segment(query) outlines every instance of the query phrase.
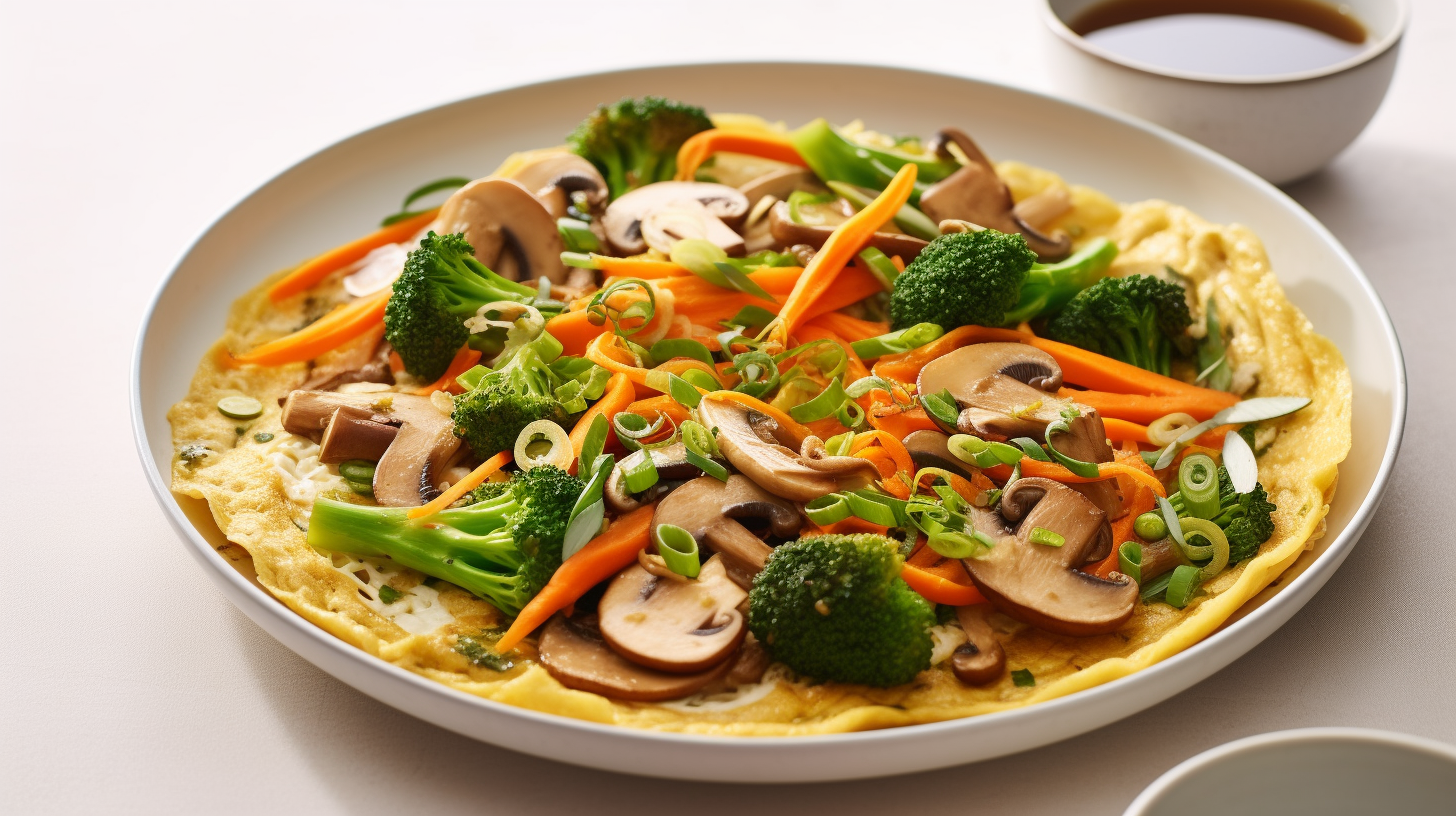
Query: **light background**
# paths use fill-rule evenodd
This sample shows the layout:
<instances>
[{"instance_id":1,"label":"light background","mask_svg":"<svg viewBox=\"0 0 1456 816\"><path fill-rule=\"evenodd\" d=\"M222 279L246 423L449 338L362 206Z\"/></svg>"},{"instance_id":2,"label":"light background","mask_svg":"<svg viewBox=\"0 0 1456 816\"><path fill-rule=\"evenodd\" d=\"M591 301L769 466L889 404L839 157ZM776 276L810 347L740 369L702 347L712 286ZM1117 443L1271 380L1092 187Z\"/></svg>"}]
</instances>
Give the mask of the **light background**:
<instances>
[{"instance_id":1,"label":"light background","mask_svg":"<svg viewBox=\"0 0 1456 816\"><path fill-rule=\"evenodd\" d=\"M271 640L226 601L178 542L146 487L132 443L126 398L131 347L145 303L177 254L218 214L283 167L354 131L434 104L539 79L634 65L757 58L884 62L1052 90L1040 62L1045 42L1031 0L928 3L175 3L4 3L0 11L0 340L7 377L0 400L0 496L7 530L0 537L0 608L6 612L0 663L0 812L350 812L680 813L933 812L1115 814L1162 771L1205 748L1257 732L1316 725L1380 726L1456 743L1456 662L1451 567L1456 548L1450 454L1454 445L1452 212L1456 212L1456 4L1419 0L1391 94L1367 133L1324 173L1289 189L1349 247L1389 306L1407 354L1411 404L1406 442L1383 506L1354 552L1319 595L1268 641L1211 679L1144 713L1060 745L977 765L888 780L776 788L668 783L590 771L513 754L413 720L333 680Z\"/></svg>"}]
</instances>

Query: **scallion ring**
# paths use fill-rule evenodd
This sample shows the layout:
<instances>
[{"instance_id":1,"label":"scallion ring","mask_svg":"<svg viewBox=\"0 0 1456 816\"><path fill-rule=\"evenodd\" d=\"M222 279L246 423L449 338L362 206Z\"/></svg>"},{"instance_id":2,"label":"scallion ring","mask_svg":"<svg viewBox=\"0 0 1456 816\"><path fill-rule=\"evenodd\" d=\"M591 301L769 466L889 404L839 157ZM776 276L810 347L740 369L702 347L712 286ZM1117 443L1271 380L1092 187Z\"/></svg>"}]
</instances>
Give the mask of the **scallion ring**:
<instances>
[{"instance_id":1,"label":"scallion ring","mask_svg":"<svg viewBox=\"0 0 1456 816\"><path fill-rule=\"evenodd\" d=\"M1166 589L1165 600L1169 605L1180 609L1185 607L1197 591L1200 583L1200 570L1194 566L1180 565L1172 571Z\"/></svg>"},{"instance_id":2,"label":"scallion ring","mask_svg":"<svg viewBox=\"0 0 1456 816\"><path fill-rule=\"evenodd\" d=\"M237 419L253 419L261 415L263 411L263 406L261 402L253 397L242 395L232 395L218 399L217 406L220 413L230 418Z\"/></svg>"},{"instance_id":3,"label":"scallion ring","mask_svg":"<svg viewBox=\"0 0 1456 816\"><path fill-rule=\"evenodd\" d=\"M583 441L583 446L578 459L578 473L580 474L595 463L604 450L610 423L604 414L598 413L593 418Z\"/></svg>"},{"instance_id":4,"label":"scallion ring","mask_svg":"<svg viewBox=\"0 0 1456 816\"><path fill-rule=\"evenodd\" d=\"M1227 567L1230 555L1230 547L1225 533L1216 523L1203 519L1181 519L1185 538L1200 537L1207 541L1208 545L1196 547L1192 545L1185 547L1185 552L1193 560L1209 559L1207 563L1200 568L1201 580L1206 582L1216 576Z\"/></svg>"},{"instance_id":5,"label":"scallion ring","mask_svg":"<svg viewBox=\"0 0 1456 816\"><path fill-rule=\"evenodd\" d=\"M1220 506L1217 466L1211 457L1201 453L1185 457L1178 470L1178 484L1185 510L1190 514L1200 519L1210 519L1219 514Z\"/></svg>"},{"instance_id":6,"label":"scallion ring","mask_svg":"<svg viewBox=\"0 0 1456 816\"><path fill-rule=\"evenodd\" d=\"M660 478L649 450L638 450L624 458L618 465L622 472L625 486L628 492L633 494L640 493L655 485Z\"/></svg>"},{"instance_id":7,"label":"scallion ring","mask_svg":"<svg viewBox=\"0 0 1456 816\"><path fill-rule=\"evenodd\" d=\"M837 378L830 380L816 396L804 403L791 407L788 412L793 419L801 423L810 423L840 414L841 410L848 404L853 404L846 395L841 381ZM849 428L859 423L845 423Z\"/></svg>"},{"instance_id":8,"label":"scallion ring","mask_svg":"<svg viewBox=\"0 0 1456 816\"><path fill-rule=\"evenodd\" d=\"M1029 540L1033 543L1053 547L1060 547L1066 544L1065 537L1058 533L1050 529L1038 526L1033 528L1029 536Z\"/></svg>"},{"instance_id":9,"label":"scallion ring","mask_svg":"<svg viewBox=\"0 0 1456 816\"><path fill-rule=\"evenodd\" d=\"M597 292L586 308L588 320L596 325L612 324L613 332L622 337L628 337L641 331L648 325L656 314L656 293L652 285L645 280L634 278L630 278L617 281ZM646 300L634 299L624 308L618 309L610 303L613 295L630 293L634 289L640 289L646 296ZM628 326L623 324L636 320L635 324Z\"/></svg>"},{"instance_id":10,"label":"scallion ring","mask_svg":"<svg viewBox=\"0 0 1456 816\"><path fill-rule=\"evenodd\" d=\"M698 545L695 538L684 528L669 524L658 524L653 531L653 540L656 545L658 554L672 572L690 579L698 578L701 567Z\"/></svg>"},{"instance_id":11,"label":"scallion ring","mask_svg":"<svg viewBox=\"0 0 1456 816\"><path fill-rule=\"evenodd\" d=\"M686 338L670 338L661 340L651 346L649 352L654 364L660 365L676 358L686 358L700 361L707 365L711 366L715 363L712 354L708 347L699 341Z\"/></svg>"},{"instance_id":12,"label":"scallion ring","mask_svg":"<svg viewBox=\"0 0 1456 816\"><path fill-rule=\"evenodd\" d=\"M1050 456L1058 463L1062 465L1075 475L1085 478L1096 478L1099 474L1099 469L1096 463L1087 462L1075 459L1060 452L1056 449L1052 441L1053 435L1057 433L1070 433L1069 418L1065 417L1048 425L1045 434L1046 449Z\"/></svg>"},{"instance_id":13,"label":"scallion ring","mask_svg":"<svg viewBox=\"0 0 1456 816\"><path fill-rule=\"evenodd\" d=\"M815 524L822 527L842 521L853 515L847 498L844 494L836 493L831 493L811 500L803 506L805 515Z\"/></svg>"},{"instance_id":14,"label":"scallion ring","mask_svg":"<svg viewBox=\"0 0 1456 816\"><path fill-rule=\"evenodd\" d=\"M611 419L613 429L619 440L629 450L634 451L642 447L641 440L658 433L668 421L666 414L658 412L656 420L650 423L643 416L623 410Z\"/></svg>"},{"instance_id":15,"label":"scallion ring","mask_svg":"<svg viewBox=\"0 0 1456 816\"><path fill-rule=\"evenodd\" d=\"M1143 557L1143 549L1140 543L1133 541L1126 541L1121 544L1118 551L1119 557L1119 571L1128 576L1136 583L1142 584L1141 566Z\"/></svg>"},{"instance_id":16,"label":"scallion ring","mask_svg":"<svg viewBox=\"0 0 1456 816\"><path fill-rule=\"evenodd\" d=\"M514 461L524 472L545 465L551 465L565 470L569 468L574 458L571 444L566 431L552 420L543 419L530 422L518 435L514 450ZM539 454L532 454L531 449L538 446L543 442L550 446L547 450Z\"/></svg>"},{"instance_id":17,"label":"scallion ring","mask_svg":"<svg viewBox=\"0 0 1456 816\"><path fill-rule=\"evenodd\" d=\"M1149 424L1147 434L1149 443L1161 447L1171 443L1197 423L1194 417L1186 413L1179 412L1170 414L1160 417Z\"/></svg>"},{"instance_id":18,"label":"scallion ring","mask_svg":"<svg viewBox=\"0 0 1456 816\"><path fill-rule=\"evenodd\" d=\"M849 456L855 434L852 430L832 436L824 442L825 450L826 454L832 456Z\"/></svg>"},{"instance_id":19,"label":"scallion ring","mask_svg":"<svg viewBox=\"0 0 1456 816\"><path fill-rule=\"evenodd\" d=\"M742 381L733 389L757 398L761 398L778 386L780 381L778 366L773 357L765 352L754 349L734 356L732 365L728 370L736 374Z\"/></svg>"}]
</instances>

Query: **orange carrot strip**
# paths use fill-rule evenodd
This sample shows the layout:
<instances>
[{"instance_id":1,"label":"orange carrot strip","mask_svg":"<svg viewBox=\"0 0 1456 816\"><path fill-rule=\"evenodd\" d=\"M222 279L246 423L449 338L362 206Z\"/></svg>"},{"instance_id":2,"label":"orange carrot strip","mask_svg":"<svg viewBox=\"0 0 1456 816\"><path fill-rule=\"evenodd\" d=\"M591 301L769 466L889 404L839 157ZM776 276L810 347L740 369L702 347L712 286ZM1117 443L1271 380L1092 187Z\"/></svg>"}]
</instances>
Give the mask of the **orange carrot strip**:
<instances>
[{"instance_id":1,"label":"orange carrot strip","mask_svg":"<svg viewBox=\"0 0 1456 816\"><path fill-rule=\"evenodd\" d=\"M537 595L525 606L495 647L501 653L509 652L525 637L543 624L555 613L573 603L598 583L611 577L637 559L637 553L648 545L650 524L655 508L654 504L639 508L612 521L607 530L592 540L577 553L564 561Z\"/></svg>"},{"instance_id":2,"label":"orange carrot strip","mask_svg":"<svg viewBox=\"0 0 1456 816\"><path fill-rule=\"evenodd\" d=\"M299 331L266 343L245 353L231 358L231 364L274 366L311 360L375 328L383 319L385 308L392 293L389 288L372 295L341 305Z\"/></svg>"},{"instance_id":3,"label":"orange carrot strip","mask_svg":"<svg viewBox=\"0 0 1456 816\"><path fill-rule=\"evenodd\" d=\"M697 170L706 159L718 152L733 152L765 158L802 167L808 166L786 135L758 129L715 128L695 134L683 143L677 155L675 178L680 181L690 181L695 178Z\"/></svg>"},{"instance_id":4,"label":"orange carrot strip","mask_svg":"<svg viewBox=\"0 0 1456 816\"><path fill-rule=\"evenodd\" d=\"M575 458L580 456L595 416L604 415L609 422L614 416L627 408L635 396L632 381L624 374L618 373L611 377L601 398L586 410L568 435ZM579 465L574 461L570 472L576 473Z\"/></svg>"},{"instance_id":5,"label":"orange carrot strip","mask_svg":"<svg viewBox=\"0 0 1456 816\"><path fill-rule=\"evenodd\" d=\"M890 331L888 322L860 320L833 310L815 318L807 324L832 332L850 342L855 342L888 333Z\"/></svg>"},{"instance_id":6,"label":"orange carrot strip","mask_svg":"<svg viewBox=\"0 0 1456 816\"><path fill-rule=\"evenodd\" d=\"M659 279L678 276L692 276L691 271L681 265L668 261L655 260L644 258L620 258L592 253L591 257L605 277L613 277L651 279Z\"/></svg>"},{"instance_id":7,"label":"orange carrot strip","mask_svg":"<svg viewBox=\"0 0 1456 816\"><path fill-rule=\"evenodd\" d=\"M1099 472L1098 477L1084 477L1074 474L1063 466L1054 462L1043 462L1024 457L1020 463L1023 476L1048 478L1066 484L1078 484L1113 479L1120 475L1124 475L1147 487L1160 496L1166 497L1166 490L1160 481L1154 476L1130 465L1115 462L1098 464ZM1006 465L999 465L983 470L992 478L1002 483L1011 476L1012 468Z\"/></svg>"},{"instance_id":8,"label":"orange carrot strip","mask_svg":"<svg viewBox=\"0 0 1456 816\"><path fill-rule=\"evenodd\" d=\"M1148 426L1112 417L1102 417L1107 438L1113 442L1129 442L1147 444L1153 444L1148 440Z\"/></svg>"},{"instance_id":9,"label":"orange carrot strip","mask_svg":"<svg viewBox=\"0 0 1456 816\"><path fill-rule=\"evenodd\" d=\"M883 191L863 209L835 228L823 245L806 267L779 313L779 333L785 338L793 334L799 323L808 316L807 310L830 289L846 266L865 245L877 230L892 218L907 201L913 189L917 171L916 164L906 163Z\"/></svg>"},{"instance_id":10,"label":"orange carrot strip","mask_svg":"<svg viewBox=\"0 0 1456 816\"><path fill-rule=\"evenodd\" d=\"M1126 515L1112 523L1112 533L1113 549L1105 559L1084 571L1105 579L1120 566L1119 550L1123 542L1136 539L1133 529L1137 517L1154 509L1156 505L1154 494L1146 485L1139 483L1135 485L1123 485L1124 495L1128 498ZM1123 447L1116 455L1118 461L1140 470L1151 476L1153 470L1142 460L1135 442L1126 442ZM1125 477L1119 477L1119 482L1123 482Z\"/></svg>"},{"instance_id":11,"label":"orange carrot strip","mask_svg":"<svg viewBox=\"0 0 1456 816\"><path fill-rule=\"evenodd\" d=\"M870 430L855 435L851 447L851 454L856 454L877 443L885 450L889 452L898 470L913 475L915 467L908 451L901 440L890 434L879 430Z\"/></svg>"},{"instance_id":12,"label":"orange carrot strip","mask_svg":"<svg viewBox=\"0 0 1456 816\"><path fill-rule=\"evenodd\" d=\"M938 430L938 426L932 421L921 407L917 405L902 411L890 411L881 415L875 411L891 408L889 406L878 404L867 412L868 423L874 428L891 434L901 439L918 430Z\"/></svg>"},{"instance_id":13,"label":"orange carrot strip","mask_svg":"<svg viewBox=\"0 0 1456 816\"><path fill-rule=\"evenodd\" d=\"M273 284L268 293L270 300L277 302L311 288L333 273L363 258L375 249L385 245L399 243L409 239L433 221L438 212L436 208L412 218L404 220L380 229L371 234L330 250L307 261L297 267L286 276Z\"/></svg>"},{"instance_id":14,"label":"orange carrot strip","mask_svg":"<svg viewBox=\"0 0 1456 816\"><path fill-rule=\"evenodd\" d=\"M962 606L986 602L985 598L975 586L958 583L920 567L913 566L907 563L902 569L901 578L914 590L933 603L955 606Z\"/></svg>"},{"instance_id":15,"label":"orange carrot strip","mask_svg":"<svg viewBox=\"0 0 1456 816\"><path fill-rule=\"evenodd\" d=\"M636 414L650 421L654 421L659 414L665 416L672 422L680 425L685 420L691 418L688 410L664 393L656 396L637 400L632 402L624 408L623 412Z\"/></svg>"},{"instance_id":16,"label":"orange carrot strip","mask_svg":"<svg viewBox=\"0 0 1456 816\"><path fill-rule=\"evenodd\" d=\"M464 389L456 382L457 378L477 364L481 358L481 352L471 348L467 345L462 347L456 354L446 372L435 382L427 386L414 390L416 395L427 396L438 390L456 394L464 393Z\"/></svg>"},{"instance_id":17,"label":"orange carrot strip","mask_svg":"<svg viewBox=\"0 0 1456 816\"><path fill-rule=\"evenodd\" d=\"M411 508L407 513L408 518L417 519L429 516L447 508L452 504L483 483L493 474L512 461L513 457L510 451L502 451L484 462L455 484L451 486L430 502L422 506Z\"/></svg>"},{"instance_id":18,"label":"orange carrot strip","mask_svg":"<svg viewBox=\"0 0 1456 816\"><path fill-rule=\"evenodd\" d=\"M1209 419L1219 411L1237 402L1237 396L1224 392L1208 391L1209 394L1222 394L1230 399L1209 398L1199 394L1147 395L1078 390L1061 388L1058 395L1095 409L1103 416L1146 425L1163 416L1173 413L1186 413L1201 421Z\"/></svg>"}]
</instances>

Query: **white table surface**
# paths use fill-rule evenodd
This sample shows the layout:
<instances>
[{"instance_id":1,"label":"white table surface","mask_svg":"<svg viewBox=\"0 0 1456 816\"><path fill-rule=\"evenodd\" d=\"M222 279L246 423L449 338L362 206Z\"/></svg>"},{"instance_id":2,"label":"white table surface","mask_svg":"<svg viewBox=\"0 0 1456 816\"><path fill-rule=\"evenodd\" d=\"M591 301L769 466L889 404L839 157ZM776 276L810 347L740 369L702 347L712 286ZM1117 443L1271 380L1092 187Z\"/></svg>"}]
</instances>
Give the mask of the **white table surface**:
<instances>
[{"instance_id":1,"label":"white table surface","mask_svg":"<svg viewBox=\"0 0 1456 816\"><path fill-rule=\"evenodd\" d=\"M933 812L1115 814L1166 768L1206 748L1253 733L1315 725L1375 726L1456 742L1456 606L1449 577L1456 547L1451 451L1454 445L1452 212L1456 212L1456 3L1420 0L1390 96L1368 131L1324 173L1289 190L1346 243L1390 308L1407 354L1411 402L1406 441L1385 502L1358 547L1321 593L1270 640L1200 685L1141 714L1075 740L996 761L891 780L775 788L671 783L583 770L484 745L405 716L335 681L273 641L230 605L178 542L145 485L130 435L127 394L131 347L145 303L175 257L214 216L279 169L355 130L438 103L531 80L631 65L760 57L878 61L1050 89L1040 61L1044 43L1030 0L933 3L564 3L464 3L74 4L5 2L0 18L0 348L5 352L0 493L7 528L0 547L0 608L9 609L0 656L0 812L374 813L431 811L652 813Z\"/></svg>"}]
</instances>

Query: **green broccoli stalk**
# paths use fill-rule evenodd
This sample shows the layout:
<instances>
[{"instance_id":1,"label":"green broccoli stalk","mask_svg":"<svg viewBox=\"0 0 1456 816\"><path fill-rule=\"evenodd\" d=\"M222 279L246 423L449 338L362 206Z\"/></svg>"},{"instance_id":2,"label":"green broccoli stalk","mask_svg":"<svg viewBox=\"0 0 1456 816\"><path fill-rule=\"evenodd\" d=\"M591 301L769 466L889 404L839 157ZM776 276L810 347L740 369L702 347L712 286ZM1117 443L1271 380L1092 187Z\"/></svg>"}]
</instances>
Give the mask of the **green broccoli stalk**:
<instances>
[{"instance_id":1,"label":"green broccoli stalk","mask_svg":"<svg viewBox=\"0 0 1456 816\"><path fill-rule=\"evenodd\" d=\"M507 615L514 616L549 580L562 561L562 541L571 509L584 487L582 481L548 464L514 476L508 488L487 499L420 519L409 520L406 508L369 507L326 499L316 500L310 519L307 542L317 549L345 553L359 557L388 558L401 565L454 584L490 602Z\"/></svg>"},{"instance_id":2,"label":"green broccoli stalk","mask_svg":"<svg viewBox=\"0 0 1456 816\"><path fill-rule=\"evenodd\" d=\"M557 396L556 389L562 384L541 354L543 348L559 349L559 344L545 331L537 340L520 347L505 365L484 375L473 389L455 397L452 413L455 434L466 442L477 456L483 459L514 448L519 434L531 422L545 418L566 426L571 413Z\"/></svg>"},{"instance_id":3,"label":"green broccoli stalk","mask_svg":"<svg viewBox=\"0 0 1456 816\"><path fill-rule=\"evenodd\" d=\"M647 184L672 179L676 171L676 156L683 142L696 133L713 128L712 122L701 108L658 97L649 96L639 99L625 98L610 105L601 105L581 122L566 138L568 147L575 153L592 162L602 174L614 199L631 190Z\"/></svg>"},{"instance_id":4,"label":"green broccoli stalk","mask_svg":"<svg viewBox=\"0 0 1456 816\"><path fill-rule=\"evenodd\" d=\"M1048 322L1046 332L1051 339L1077 346L1164 375L1169 374L1176 339L1182 338L1192 321L1184 287L1152 276L1132 275L1120 278L1104 278L1074 297L1060 313Z\"/></svg>"},{"instance_id":5,"label":"green broccoli stalk","mask_svg":"<svg viewBox=\"0 0 1456 816\"><path fill-rule=\"evenodd\" d=\"M930 628L936 624L935 608L899 578L904 563L895 542L877 534L811 536L776 548L755 580L749 595L749 626L771 656L798 672L817 679L886 687L908 683L921 671L929 667L932 648Z\"/></svg>"},{"instance_id":6,"label":"green broccoli stalk","mask_svg":"<svg viewBox=\"0 0 1456 816\"><path fill-rule=\"evenodd\" d=\"M1223 530L1230 544L1230 565L1257 555L1261 545L1270 538L1274 530L1272 514L1278 508L1268 500L1263 484L1257 483L1252 491L1240 494L1236 492L1226 469L1220 465L1218 472L1220 511L1212 520ZM1187 511L1181 492L1175 492L1167 498L1177 515L1185 515Z\"/></svg>"},{"instance_id":7,"label":"green broccoli stalk","mask_svg":"<svg viewBox=\"0 0 1456 816\"><path fill-rule=\"evenodd\" d=\"M1099 237L1068 258L1055 264L1040 264L1021 235L989 230L947 234L933 240L896 280L890 300L891 328L900 329L929 321L948 331L965 325L998 326L1028 320L1062 306L1104 273L1117 253L1115 244Z\"/></svg>"},{"instance_id":8,"label":"green broccoli stalk","mask_svg":"<svg viewBox=\"0 0 1456 816\"><path fill-rule=\"evenodd\" d=\"M403 271L393 284L393 293L387 305L384 319L387 339L399 355L409 373L431 382L444 374L455 355L471 336L463 323L475 315L480 307L492 302L507 301L531 304L539 293L536 289L501 278L474 258L473 249L461 234L440 236L431 231L421 242L420 247L409 253Z\"/></svg>"},{"instance_id":9,"label":"green broccoli stalk","mask_svg":"<svg viewBox=\"0 0 1456 816\"><path fill-rule=\"evenodd\" d=\"M957 162L928 153L906 149L882 149L859 144L845 137L822 117L807 124L790 134L790 141L819 178L827 182L841 182L878 191L884 189L899 169L909 163L917 164L917 178L910 202L917 205L922 193L932 184L954 173L960 166ZM918 146L918 141L907 141L905 148Z\"/></svg>"}]
</instances>

